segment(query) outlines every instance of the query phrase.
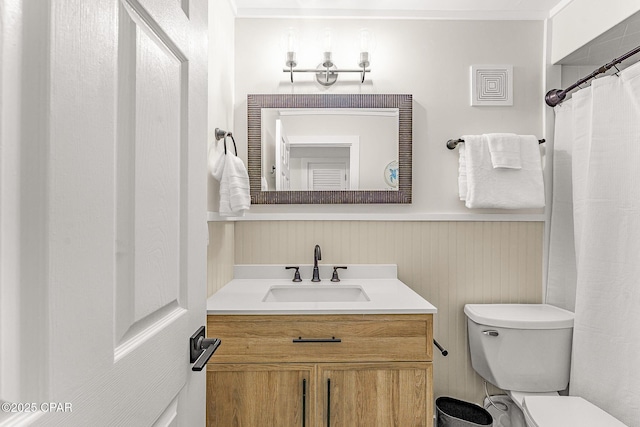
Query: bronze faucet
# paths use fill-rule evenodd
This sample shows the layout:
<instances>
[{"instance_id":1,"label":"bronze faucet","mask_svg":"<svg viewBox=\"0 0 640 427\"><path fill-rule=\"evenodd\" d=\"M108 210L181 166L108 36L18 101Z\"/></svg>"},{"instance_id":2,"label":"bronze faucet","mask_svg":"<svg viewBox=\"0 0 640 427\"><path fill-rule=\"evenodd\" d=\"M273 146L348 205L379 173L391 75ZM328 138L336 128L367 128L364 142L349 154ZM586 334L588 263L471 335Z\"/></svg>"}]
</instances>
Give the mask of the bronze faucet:
<instances>
[{"instance_id":1,"label":"bronze faucet","mask_svg":"<svg viewBox=\"0 0 640 427\"><path fill-rule=\"evenodd\" d=\"M319 276L319 274L318 261L322 259L321 254L321 250L319 245L315 245L314 252L314 262L313 273L311 281L314 282L320 282L321 280Z\"/></svg>"}]
</instances>

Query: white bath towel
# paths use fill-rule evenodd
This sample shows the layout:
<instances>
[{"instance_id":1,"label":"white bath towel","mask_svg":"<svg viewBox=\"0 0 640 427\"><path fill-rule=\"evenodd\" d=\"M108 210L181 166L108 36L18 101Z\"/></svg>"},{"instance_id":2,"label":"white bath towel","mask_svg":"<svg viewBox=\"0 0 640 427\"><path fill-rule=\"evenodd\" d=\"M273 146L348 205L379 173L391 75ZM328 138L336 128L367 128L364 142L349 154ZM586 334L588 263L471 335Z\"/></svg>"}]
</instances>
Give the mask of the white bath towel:
<instances>
[{"instance_id":1,"label":"white bath towel","mask_svg":"<svg viewBox=\"0 0 640 427\"><path fill-rule=\"evenodd\" d=\"M488 147L491 155L492 164L494 168L500 168L521 169L521 139L518 135L510 133L493 133L491 134L485 134L484 137L487 138Z\"/></svg>"},{"instance_id":2,"label":"white bath towel","mask_svg":"<svg viewBox=\"0 0 640 427\"><path fill-rule=\"evenodd\" d=\"M490 208L509 209L540 208L545 206L544 187L539 147L536 137L527 137L522 139L521 152L521 169L493 168L491 157L486 139L479 135L467 135L463 136L465 142L464 159L466 174L467 191L464 199L466 208Z\"/></svg>"}]
</instances>

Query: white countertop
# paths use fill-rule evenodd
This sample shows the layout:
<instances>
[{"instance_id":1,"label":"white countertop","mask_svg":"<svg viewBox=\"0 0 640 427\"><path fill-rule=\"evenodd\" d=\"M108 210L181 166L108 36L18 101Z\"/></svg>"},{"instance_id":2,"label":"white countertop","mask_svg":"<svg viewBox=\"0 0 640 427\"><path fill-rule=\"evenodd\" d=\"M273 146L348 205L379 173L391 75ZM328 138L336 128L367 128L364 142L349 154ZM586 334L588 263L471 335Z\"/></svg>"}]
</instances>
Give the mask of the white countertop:
<instances>
[{"instance_id":1,"label":"white countertop","mask_svg":"<svg viewBox=\"0 0 640 427\"><path fill-rule=\"evenodd\" d=\"M263 301L271 286L279 285L311 286L310 276L311 266L301 266L300 271L304 281L297 283L292 282L293 270L285 270L284 266L235 266L235 278L218 291L207 300L207 314L241 314L245 315L286 314L399 314L436 313L436 308L402 282L396 278L396 265L349 265L349 270L339 270L341 281L337 283L330 281L332 267L324 265L319 269L322 281L312 285L350 285L361 286L369 297L370 301L332 302L293 302Z\"/></svg>"}]
</instances>

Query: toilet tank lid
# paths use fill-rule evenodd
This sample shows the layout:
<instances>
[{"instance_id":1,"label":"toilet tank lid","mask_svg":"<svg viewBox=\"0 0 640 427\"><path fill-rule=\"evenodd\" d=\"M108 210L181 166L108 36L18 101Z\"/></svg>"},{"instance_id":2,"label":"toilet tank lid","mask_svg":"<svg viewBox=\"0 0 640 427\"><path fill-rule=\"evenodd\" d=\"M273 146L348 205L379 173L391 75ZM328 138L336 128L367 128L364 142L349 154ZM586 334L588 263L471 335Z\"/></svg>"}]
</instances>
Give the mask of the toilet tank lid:
<instances>
[{"instance_id":1,"label":"toilet tank lid","mask_svg":"<svg viewBox=\"0 0 640 427\"><path fill-rule=\"evenodd\" d=\"M553 306L546 304L466 304L464 308L464 312L469 319L479 324L490 326L519 329L561 329L573 327L574 315L572 312Z\"/></svg>"}]
</instances>

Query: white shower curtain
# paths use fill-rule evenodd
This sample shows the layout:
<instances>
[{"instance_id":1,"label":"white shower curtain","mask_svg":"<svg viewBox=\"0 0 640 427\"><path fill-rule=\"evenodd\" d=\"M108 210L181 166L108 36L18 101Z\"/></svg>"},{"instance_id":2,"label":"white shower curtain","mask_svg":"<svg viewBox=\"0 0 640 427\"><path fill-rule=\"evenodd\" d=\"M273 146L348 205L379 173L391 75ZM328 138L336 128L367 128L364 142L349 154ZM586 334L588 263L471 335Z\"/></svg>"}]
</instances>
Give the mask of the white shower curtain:
<instances>
[{"instance_id":1,"label":"white shower curtain","mask_svg":"<svg viewBox=\"0 0 640 427\"><path fill-rule=\"evenodd\" d=\"M553 197L550 226L550 238L546 300L553 305L575 312L576 268L574 237L572 174L573 135L572 129L573 123L571 100L556 107L553 165Z\"/></svg>"},{"instance_id":2,"label":"white shower curtain","mask_svg":"<svg viewBox=\"0 0 640 427\"><path fill-rule=\"evenodd\" d=\"M570 101L556 108L556 127L554 175L554 200L552 212L547 302L570 309L575 307L575 317L570 385L570 394L581 396L613 415L629 426L640 427L640 63L626 69L617 76L604 77L593 81L590 87L576 92ZM575 264L572 248L565 245L575 243ZM567 174L570 158L572 173Z\"/></svg>"}]
</instances>

